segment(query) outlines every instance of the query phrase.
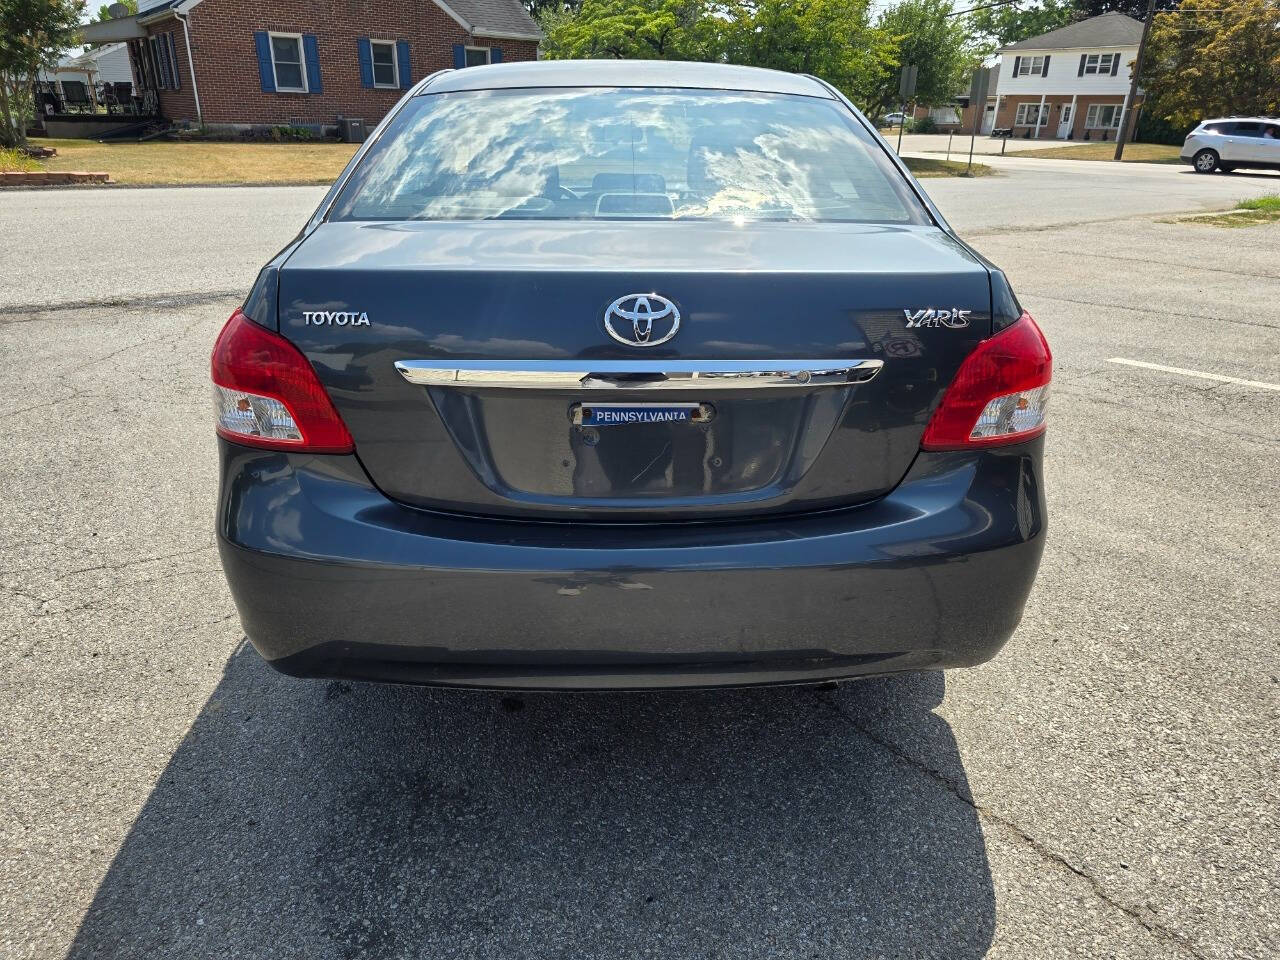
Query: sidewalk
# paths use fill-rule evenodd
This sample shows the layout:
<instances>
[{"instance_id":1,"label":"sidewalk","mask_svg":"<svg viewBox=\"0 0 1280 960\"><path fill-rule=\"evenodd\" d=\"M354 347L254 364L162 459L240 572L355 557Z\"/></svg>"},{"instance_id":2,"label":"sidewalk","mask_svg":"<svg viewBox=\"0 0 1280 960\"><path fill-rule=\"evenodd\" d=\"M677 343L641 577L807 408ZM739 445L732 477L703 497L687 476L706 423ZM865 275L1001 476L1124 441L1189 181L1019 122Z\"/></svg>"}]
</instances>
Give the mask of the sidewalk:
<instances>
[{"instance_id":1,"label":"sidewalk","mask_svg":"<svg viewBox=\"0 0 1280 960\"><path fill-rule=\"evenodd\" d=\"M994 139L987 135L979 134L974 140L974 155L1000 155L1002 143L1005 147L1005 153L1076 145L1082 141L1057 140L1052 138L1034 139L1010 138L1007 142L1001 139ZM903 134L901 153L906 154L945 154L948 146L949 134L908 134ZM970 134L956 133L951 139L952 160L958 152L967 158L970 140ZM891 134L884 135L889 143L896 147L898 140L896 130Z\"/></svg>"}]
</instances>

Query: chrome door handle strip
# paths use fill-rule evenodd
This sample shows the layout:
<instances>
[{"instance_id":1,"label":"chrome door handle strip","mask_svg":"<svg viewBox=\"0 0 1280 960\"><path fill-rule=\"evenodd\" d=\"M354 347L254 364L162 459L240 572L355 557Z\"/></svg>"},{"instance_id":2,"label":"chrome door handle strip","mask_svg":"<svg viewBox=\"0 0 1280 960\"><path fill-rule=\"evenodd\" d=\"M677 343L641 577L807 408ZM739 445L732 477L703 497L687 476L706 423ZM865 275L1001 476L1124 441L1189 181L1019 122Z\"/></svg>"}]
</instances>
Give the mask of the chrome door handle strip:
<instances>
[{"instance_id":1,"label":"chrome door handle strip","mask_svg":"<svg viewBox=\"0 0 1280 960\"><path fill-rule=\"evenodd\" d=\"M700 387L718 390L798 388L860 384L872 380L884 365L882 360L783 360L759 361L713 360L633 360L396 360L395 369L410 383L429 386L455 386L479 388L659 391L684 390Z\"/></svg>"}]
</instances>

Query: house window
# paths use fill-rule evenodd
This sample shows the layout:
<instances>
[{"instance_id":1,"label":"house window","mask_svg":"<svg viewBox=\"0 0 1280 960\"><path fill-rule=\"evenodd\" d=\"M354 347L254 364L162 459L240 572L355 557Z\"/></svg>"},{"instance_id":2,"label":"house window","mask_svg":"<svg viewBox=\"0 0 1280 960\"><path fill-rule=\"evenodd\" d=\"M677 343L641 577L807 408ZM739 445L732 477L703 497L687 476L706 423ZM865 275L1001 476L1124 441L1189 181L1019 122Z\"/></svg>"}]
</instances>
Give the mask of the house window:
<instances>
[{"instance_id":1,"label":"house window","mask_svg":"<svg viewBox=\"0 0 1280 960\"><path fill-rule=\"evenodd\" d=\"M1016 76L1032 75L1043 76L1045 71L1045 61L1047 58L1043 56L1036 56L1032 57L1022 57L1019 61Z\"/></svg>"},{"instance_id":2,"label":"house window","mask_svg":"<svg viewBox=\"0 0 1280 960\"><path fill-rule=\"evenodd\" d=\"M270 33L270 46L276 91L306 93L307 89L302 57L302 41L300 35Z\"/></svg>"},{"instance_id":3,"label":"house window","mask_svg":"<svg viewBox=\"0 0 1280 960\"><path fill-rule=\"evenodd\" d=\"M485 65L490 63L490 48L484 47L466 47L465 52L465 66L468 67L479 65Z\"/></svg>"},{"instance_id":4,"label":"house window","mask_svg":"<svg viewBox=\"0 0 1280 960\"><path fill-rule=\"evenodd\" d=\"M1120 125L1123 108L1123 104L1091 104L1087 110L1085 127L1095 129L1117 129Z\"/></svg>"},{"instance_id":5,"label":"house window","mask_svg":"<svg viewBox=\"0 0 1280 960\"><path fill-rule=\"evenodd\" d=\"M1042 109L1040 104L1027 102L1018 105L1015 117L1015 126L1044 126L1048 121L1049 108L1047 104Z\"/></svg>"},{"instance_id":6,"label":"house window","mask_svg":"<svg viewBox=\"0 0 1280 960\"><path fill-rule=\"evenodd\" d=\"M396 44L392 41L383 41L371 40L370 44L372 60L373 86L381 88L396 88L400 87L396 51Z\"/></svg>"},{"instance_id":7,"label":"house window","mask_svg":"<svg viewBox=\"0 0 1280 960\"><path fill-rule=\"evenodd\" d=\"M1090 54L1086 56L1083 71L1083 75L1111 75L1119 56L1118 52L1109 54Z\"/></svg>"}]
</instances>

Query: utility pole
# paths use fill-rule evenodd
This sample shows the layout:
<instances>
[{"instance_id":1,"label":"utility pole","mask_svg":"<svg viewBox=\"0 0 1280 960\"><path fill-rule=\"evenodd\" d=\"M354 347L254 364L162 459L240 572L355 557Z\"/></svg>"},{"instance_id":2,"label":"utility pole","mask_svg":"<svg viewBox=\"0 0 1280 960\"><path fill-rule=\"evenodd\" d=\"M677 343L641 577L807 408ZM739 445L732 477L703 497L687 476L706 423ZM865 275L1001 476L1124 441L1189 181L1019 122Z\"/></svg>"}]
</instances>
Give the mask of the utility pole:
<instances>
[{"instance_id":1,"label":"utility pole","mask_svg":"<svg viewBox=\"0 0 1280 960\"><path fill-rule=\"evenodd\" d=\"M899 125L897 151L900 155L903 130L905 126L907 101L914 98L918 74L918 65L908 65L904 64L900 76L900 87L899 91L901 104L900 111L901 117Z\"/></svg>"},{"instance_id":2,"label":"utility pole","mask_svg":"<svg viewBox=\"0 0 1280 960\"><path fill-rule=\"evenodd\" d=\"M1155 10L1155 0L1149 0L1137 55L1131 79L1130 89L1124 106L1113 159L1117 161L1122 160L1124 147L1128 138L1128 132L1136 98L1139 80Z\"/></svg>"},{"instance_id":3,"label":"utility pole","mask_svg":"<svg viewBox=\"0 0 1280 960\"><path fill-rule=\"evenodd\" d=\"M989 68L979 67L973 71L969 96L970 105L973 112L973 120L969 153L966 175L971 175L975 140L985 112L985 108L988 97L991 72Z\"/></svg>"}]
</instances>

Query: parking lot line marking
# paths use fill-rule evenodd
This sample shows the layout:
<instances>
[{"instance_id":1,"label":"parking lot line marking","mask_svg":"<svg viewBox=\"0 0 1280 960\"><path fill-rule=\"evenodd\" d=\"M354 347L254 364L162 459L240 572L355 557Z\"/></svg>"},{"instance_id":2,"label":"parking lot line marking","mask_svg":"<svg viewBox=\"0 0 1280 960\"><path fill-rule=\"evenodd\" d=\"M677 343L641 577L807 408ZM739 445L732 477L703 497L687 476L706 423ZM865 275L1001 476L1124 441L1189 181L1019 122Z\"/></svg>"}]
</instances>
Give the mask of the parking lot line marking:
<instances>
[{"instance_id":1,"label":"parking lot line marking","mask_svg":"<svg viewBox=\"0 0 1280 960\"><path fill-rule=\"evenodd\" d=\"M1141 368L1195 377L1267 390L1280 391L1280 384L1244 379L1218 374L1159 364L1122 358L1108 358L1107 362Z\"/></svg>"}]
</instances>

